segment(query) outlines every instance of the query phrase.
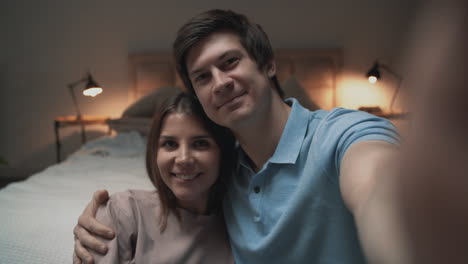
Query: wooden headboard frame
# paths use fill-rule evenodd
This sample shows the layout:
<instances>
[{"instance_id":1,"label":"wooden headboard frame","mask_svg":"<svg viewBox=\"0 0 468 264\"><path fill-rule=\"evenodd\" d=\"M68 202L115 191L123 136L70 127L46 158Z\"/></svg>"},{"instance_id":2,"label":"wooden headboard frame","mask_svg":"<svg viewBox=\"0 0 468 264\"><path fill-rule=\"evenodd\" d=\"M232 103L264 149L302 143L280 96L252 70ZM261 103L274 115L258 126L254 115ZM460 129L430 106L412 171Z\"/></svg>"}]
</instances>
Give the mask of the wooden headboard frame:
<instances>
[{"instance_id":1,"label":"wooden headboard frame","mask_svg":"<svg viewBox=\"0 0 468 264\"><path fill-rule=\"evenodd\" d=\"M338 49L305 49L301 50L275 50L275 59L277 66L277 77L281 84L293 76L297 79L300 86L304 88L305 93L308 97L322 108L326 109L330 109L336 106L336 80L342 66L342 52ZM182 82L176 73L174 61L170 52L153 52L149 53L143 53L133 54L129 55L131 87L129 91L129 97L132 102L160 88L169 86L176 87L183 87ZM285 89L287 96L289 92Z\"/></svg>"}]
</instances>

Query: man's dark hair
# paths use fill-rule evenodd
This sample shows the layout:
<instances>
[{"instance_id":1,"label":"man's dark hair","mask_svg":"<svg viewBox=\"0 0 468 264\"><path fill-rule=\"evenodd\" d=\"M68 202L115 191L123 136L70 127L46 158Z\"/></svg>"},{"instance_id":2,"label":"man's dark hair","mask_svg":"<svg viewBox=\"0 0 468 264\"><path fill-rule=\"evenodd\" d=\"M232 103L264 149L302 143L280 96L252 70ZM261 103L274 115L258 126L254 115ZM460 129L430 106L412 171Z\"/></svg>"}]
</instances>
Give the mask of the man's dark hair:
<instances>
[{"instance_id":1,"label":"man's dark hair","mask_svg":"<svg viewBox=\"0 0 468 264\"><path fill-rule=\"evenodd\" d=\"M274 60L274 53L267 35L263 30L260 25L253 23L245 16L229 10L223 10L216 9L207 11L196 16L191 19L179 29L177 36L173 44L173 50L176 63L176 67L179 74L187 89L194 94L194 90L190 80L187 68L186 59L187 55L191 48L203 39L214 32L218 32L222 30L228 30L233 32L238 35L242 46L245 48L249 55L256 63L260 70L264 70L270 62ZM271 78L279 95L284 99L284 94L275 75Z\"/></svg>"}]
</instances>

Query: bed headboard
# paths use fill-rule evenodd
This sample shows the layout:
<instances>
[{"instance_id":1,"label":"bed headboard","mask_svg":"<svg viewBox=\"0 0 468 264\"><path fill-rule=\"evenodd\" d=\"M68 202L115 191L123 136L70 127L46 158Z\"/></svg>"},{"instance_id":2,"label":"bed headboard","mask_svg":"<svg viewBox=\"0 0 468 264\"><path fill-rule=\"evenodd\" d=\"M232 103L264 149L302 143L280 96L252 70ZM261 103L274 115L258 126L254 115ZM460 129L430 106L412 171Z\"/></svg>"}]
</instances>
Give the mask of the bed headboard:
<instances>
[{"instance_id":1,"label":"bed headboard","mask_svg":"<svg viewBox=\"0 0 468 264\"><path fill-rule=\"evenodd\" d=\"M342 60L342 52L338 49L305 49L301 50L275 50L275 58L277 65L277 77L281 84L294 77L300 86L302 91L293 90L293 88L284 87L287 98L290 94L294 97L306 97L323 109L330 109L336 106L335 92L337 76L341 70ZM132 54L129 56L131 85L129 97L132 102L160 88L169 86L178 87L182 87L183 85L176 72L174 63L171 52L152 52L150 53L144 53Z\"/></svg>"}]
</instances>

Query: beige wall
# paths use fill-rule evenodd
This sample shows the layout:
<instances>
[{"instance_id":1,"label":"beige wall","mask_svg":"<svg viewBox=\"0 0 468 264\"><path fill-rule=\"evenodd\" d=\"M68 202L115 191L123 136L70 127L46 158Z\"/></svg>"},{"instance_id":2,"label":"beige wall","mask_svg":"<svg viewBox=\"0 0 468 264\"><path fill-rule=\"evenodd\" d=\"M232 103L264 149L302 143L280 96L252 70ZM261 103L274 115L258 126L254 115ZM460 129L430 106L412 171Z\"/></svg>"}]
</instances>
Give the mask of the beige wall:
<instances>
[{"instance_id":1,"label":"beige wall","mask_svg":"<svg viewBox=\"0 0 468 264\"><path fill-rule=\"evenodd\" d=\"M94 99L78 97L83 114L109 115L117 118L127 103L127 90L128 84L127 53L154 50L169 50L177 28L190 16L210 8L229 8L246 14L262 25L268 33L275 48L341 48L344 53L344 67L342 77L338 84L338 103L343 106L354 108L360 105L386 104L387 96L391 93L392 83L384 83L375 89L368 86L362 75L377 57L392 63L397 61L408 23L412 16L416 1L396 0L261 1L221 1L209 0L187 1L129 1L125 0L91 1L16 0L0 2L0 99L0 155L8 159L12 168L8 170L0 168L0 174L18 175L38 170L55 162L53 123L54 116L75 114L66 85L82 77L86 70L91 70L97 80L106 89L102 95ZM65 154L70 153L79 146L78 129L63 129L62 135ZM371 96L349 99L356 89L361 89ZM93 131L101 128L93 126Z\"/></svg>"}]
</instances>

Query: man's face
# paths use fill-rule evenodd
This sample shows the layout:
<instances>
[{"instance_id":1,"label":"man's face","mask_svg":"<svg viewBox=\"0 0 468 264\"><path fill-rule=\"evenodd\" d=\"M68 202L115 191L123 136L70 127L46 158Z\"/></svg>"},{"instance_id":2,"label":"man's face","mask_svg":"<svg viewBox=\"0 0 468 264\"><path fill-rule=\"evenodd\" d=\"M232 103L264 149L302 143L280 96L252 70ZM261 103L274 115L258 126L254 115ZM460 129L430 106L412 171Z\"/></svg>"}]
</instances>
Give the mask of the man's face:
<instances>
[{"instance_id":1,"label":"man's face","mask_svg":"<svg viewBox=\"0 0 468 264\"><path fill-rule=\"evenodd\" d=\"M275 68L273 63L264 70L260 70L255 62L241 44L237 35L229 31L220 31L211 34L195 45L188 53L186 62L190 80L196 94L209 118L218 124L234 130L255 122L263 117L269 106L274 88L270 78L275 75Z\"/></svg>"}]
</instances>

